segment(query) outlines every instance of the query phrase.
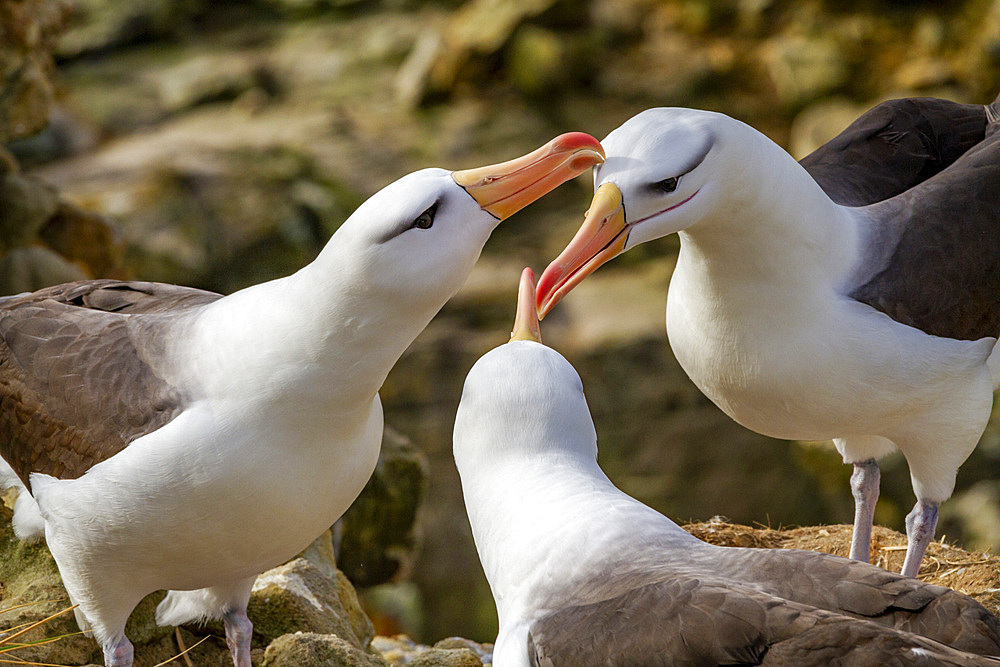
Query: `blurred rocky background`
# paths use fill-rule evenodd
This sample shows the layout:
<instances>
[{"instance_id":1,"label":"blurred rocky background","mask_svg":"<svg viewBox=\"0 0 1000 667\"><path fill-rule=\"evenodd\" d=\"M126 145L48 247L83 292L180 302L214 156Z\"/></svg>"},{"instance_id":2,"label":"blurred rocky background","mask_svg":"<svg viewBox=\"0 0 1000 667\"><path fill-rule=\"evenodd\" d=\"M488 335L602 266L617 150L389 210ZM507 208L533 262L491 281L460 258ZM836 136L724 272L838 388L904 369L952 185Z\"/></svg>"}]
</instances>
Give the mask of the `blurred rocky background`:
<instances>
[{"instance_id":1,"label":"blurred rocky background","mask_svg":"<svg viewBox=\"0 0 1000 667\"><path fill-rule=\"evenodd\" d=\"M876 102L893 96L930 95L986 104L1000 92L1000 0L672 0L0 0L0 292L13 293L82 277L138 277L228 292L293 271L310 260L356 205L394 178L422 167L469 168L519 155L566 130L583 130L600 138L635 113L651 106L688 106L718 110L753 124L801 158ZM404 632L428 644L453 634L488 642L496 632L495 612L473 546L450 449L453 419L466 373L478 356L507 339L520 267L543 268L571 237L590 198L590 184L581 177L498 227L467 285L419 337L388 378L382 394L387 422L394 425L376 478L332 535L343 568L380 635ZM775 527L851 521L848 471L828 443L777 442L746 431L724 416L686 379L667 347L662 313L677 241L668 239L634 250L589 278L545 320L545 340L568 357L583 378L600 439L602 466L620 487L679 521L717 516ZM943 508L939 535L976 550L1000 545L1000 421L959 472L956 494ZM898 456L885 461L877 522L898 529L913 500L905 464ZM302 634L288 655L322 655L347 648L323 646ZM368 631L354 628L355 649L370 652Z\"/></svg>"}]
</instances>

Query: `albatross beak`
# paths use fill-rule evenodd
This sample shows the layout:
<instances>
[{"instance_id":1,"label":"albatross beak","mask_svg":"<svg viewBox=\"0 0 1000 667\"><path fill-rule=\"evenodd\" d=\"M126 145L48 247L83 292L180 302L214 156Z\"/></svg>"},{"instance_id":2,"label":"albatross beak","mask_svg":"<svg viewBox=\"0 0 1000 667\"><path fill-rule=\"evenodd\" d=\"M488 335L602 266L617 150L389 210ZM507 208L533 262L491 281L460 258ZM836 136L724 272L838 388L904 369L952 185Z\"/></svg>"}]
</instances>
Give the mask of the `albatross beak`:
<instances>
[{"instance_id":1,"label":"albatross beak","mask_svg":"<svg viewBox=\"0 0 1000 667\"><path fill-rule=\"evenodd\" d=\"M598 141L585 133L575 132L561 135L527 155L495 165L453 172L453 179L461 186L487 211L500 220L505 219L555 188L604 160L603 149Z\"/></svg>"},{"instance_id":2,"label":"albatross beak","mask_svg":"<svg viewBox=\"0 0 1000 667\"><path fill-rule=\"evenodd\" d=\"M510 340L532 340L541 344L540 324L538 320L535 302L535 278L532 270L526 267L522 272L519 284L517 306L515 320Z\"/></svg>"},{"instance_id":3,"label":"albatross beak","mask_svg":"<svg viewBox=\"0 0 1000 667\"><path fill-rule=\"evenodd\" d=\"M623 251L629 234L629 228L626 221L621 191L614 183L605 183L597 189L582 226L564 251L545 269L538 282L537 304L539 320L543 318L569 291L600 266L619 254Z\"/></svg>"}]
</instances>

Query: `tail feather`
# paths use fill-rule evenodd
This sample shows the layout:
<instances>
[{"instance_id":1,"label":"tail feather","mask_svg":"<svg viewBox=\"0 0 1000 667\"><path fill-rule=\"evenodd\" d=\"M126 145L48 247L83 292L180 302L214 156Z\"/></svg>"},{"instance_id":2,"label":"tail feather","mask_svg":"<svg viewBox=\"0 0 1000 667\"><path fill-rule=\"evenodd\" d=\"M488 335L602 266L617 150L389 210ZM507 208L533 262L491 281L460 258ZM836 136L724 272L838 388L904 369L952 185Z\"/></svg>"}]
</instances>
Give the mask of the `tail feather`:
<instances>
[{"instance_id":1,"label":"tail feather","mask_svg":"<svg viewBox=\"0 0 1000 667\"><path fill-rule=\"evenodd\" d=\"M985 106L986 116L987 120L986 137L988 137L997 132L1000 131L1000 94L991 104Z\"/></svg>"},{"instance_id":2,"label":"tail feather","mask_svg":"<svg viewBox=\"0 0 1000 667\"><path fill-rule=\"evenodd\" d=\"M0 489L16 489L18 493L14 508L12 524L16 537L22 541L31 542L38 541L44 537L45 523L38 506L34 499L15 472L4 459L0 458Z\"/></svg>"},{"instance_id":3,"label":"tail feather","mask_svg":"<svg viewBox=\"0 0 1000 667\"><path fill-rule=\"evenodd\" d=\"M45 532L45 522L33 497L23 487L19 492L14 508L12 524L15 535L18 539L27 542L35 542L44 538Z\"/></svg>"}]
</instances>

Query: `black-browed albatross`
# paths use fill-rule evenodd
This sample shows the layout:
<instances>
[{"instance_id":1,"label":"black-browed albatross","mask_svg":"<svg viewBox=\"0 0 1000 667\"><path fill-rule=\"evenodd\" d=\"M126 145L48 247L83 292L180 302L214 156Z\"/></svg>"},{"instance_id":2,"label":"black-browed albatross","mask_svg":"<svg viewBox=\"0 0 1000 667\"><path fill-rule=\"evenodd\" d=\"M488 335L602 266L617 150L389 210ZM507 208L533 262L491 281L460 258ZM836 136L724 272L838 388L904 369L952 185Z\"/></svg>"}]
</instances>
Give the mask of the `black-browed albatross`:
<instances>
[{"instance_id":1,"label":"black-browed albatross","mask_svg":"<svg viewBox=\"0 0 1000 667\"><path fill-rule=\"evenodd\" d=\"M719 547L697 540L666 517L618 490L598 466L596 435L578 374L560 354L541 344L530 269L523 272L512 341L485 354L468 374L456 419L454 453L476 546L497 605L500 626L493 657L495 667L723 664L808 665L1000 665L983 654L1000 654L1000 621L972 599L958 593L840 557L806 551Z\"/></svg>"},{"instance_id":2,"label":"black-browed albatross","mask_svg":"<svg viewBox=\"0 0 1000 667\"><path fill-rule=\"evenodd\" d=\"M378 390L395 361L468 276L493 228L503 219L603 158L599 143L588 135L570 132L523 157L502 164L455 172L427 168L404 177L369 198L343 223L314 262L290 276L222 296L189 288L141 282L93 281L58 286L0 300L0 452L28 491L15 506L20 533L41 527L76 609L80 626L94 632L109 667L129 667L134 650L124 634L126 619L142 596L159 589L171 589L156 611L161 625L222 617L235 667L250 667L251 627L245 611L255 575L290 558L339 518L367 482L378 458L383 422Z\"/></svg>"},{"instance_id":3,"label":"black-browed albatross","mask_svg":"<svg viewBox=\"0 0 1000 667\"><path fill-rule=\"evenodd\" d=\"M975 111L981 119L944 143L940 161L907 179L892 180L873 195L847 182L835 198L861 204L900 188L900 194L863 206L838 205L784 150L748 126L721 114L684 109L651 109L629 120L604 140L609 162L595 171L595 197L581 231L540 278L538 304L543 316L562 296L604 262L639 243L678 231L682 245L668 293L667 332L676 358L698 387L731 417L751 429L777 438L811 440L833 439L845 462L855 465L851 483L857 507L850 557L868 561L872 517L878 493L878 458L899 449L907 459L917 502L906 521L909 544L902 573L916 577L924 551L935 533L938 505L952 494L957 469L975 447L990 414L993 391L1000 381L1000 355L992 354L1000 322L1000 99ZM826 174L828 188L837 183L835 170Z\"/></svg>"}]
</instances>

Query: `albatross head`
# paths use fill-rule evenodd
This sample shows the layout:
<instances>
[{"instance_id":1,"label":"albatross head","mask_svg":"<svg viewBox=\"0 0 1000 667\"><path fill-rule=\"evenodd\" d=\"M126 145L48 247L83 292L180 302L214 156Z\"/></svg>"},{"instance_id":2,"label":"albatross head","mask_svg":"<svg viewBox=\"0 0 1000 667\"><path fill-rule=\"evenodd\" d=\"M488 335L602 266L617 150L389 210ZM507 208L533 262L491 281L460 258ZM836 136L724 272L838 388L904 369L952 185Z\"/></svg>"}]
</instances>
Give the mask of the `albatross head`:
<instances>
[{"instance_id":1,"label":"albatross head","mask_svg":"<svg viewBox=\"0 0 1000 667\"><path fill-rule=\"evenodd\" d=\"M583 133L567 133L556 138L531 153L503 163L453 172L440 169L425 169L410 174L383 188L360 206L336 233L337 242L329 244L339 270L356 272L354 284L369 296L374 292L409 311L425 305L436 310L458 290L472 268L492 230L500 222L561 184L603 160L603 151L597 140Z\"/></svg>"},{"instance_id":2,"label":"albatross head","mask_svg":"<svg viewBox=\"0 0 1000 667\"><path fill-rule=\"evenodd\" d=\"M541 318L570 290L605 262L638 244L686 229L712 213L723 210L722 201L728 194L741 190L740 170L750 167L733 152L739 150L745 126L722 114L681 108L656 108L640 113L609 134L602 142L606 152L606 161L595 168L595 194L582 226L567 248L546 269L539 280L537 304Z\"/></svg>"},{"instance_id":3,"label":"albatross head","mask_svg":"<svg viewBox=\"0 0 1000 667\"><path fill-rule=\"evenodd\" d=\"M508 462L526 474L533 461L550 456L581 457L593 465L597 456L596 433L583 391L581 379L570 363L556 351L542 344L535 306L534 274L527 267L522 274L515 323L510 342L492 350L479 359L468 374L457 414L454 435L454 453L459 472L466 483L484 470L488 473Z\"/></svg>"}]
</instances>

